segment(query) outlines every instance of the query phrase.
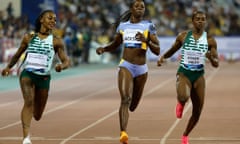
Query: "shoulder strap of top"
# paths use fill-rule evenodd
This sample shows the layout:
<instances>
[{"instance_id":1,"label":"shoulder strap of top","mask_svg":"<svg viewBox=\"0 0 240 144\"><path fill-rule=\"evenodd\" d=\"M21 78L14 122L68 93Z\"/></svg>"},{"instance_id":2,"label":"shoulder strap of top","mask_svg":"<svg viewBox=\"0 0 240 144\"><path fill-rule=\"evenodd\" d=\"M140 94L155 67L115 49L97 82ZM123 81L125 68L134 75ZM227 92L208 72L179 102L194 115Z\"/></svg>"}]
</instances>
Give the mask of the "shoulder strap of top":
<instances>
[{"instance_id":1,"label":"shoulder strap of top","mask_svg":"<svg viewBox=\"0 0 240 144\"><path fill-rule=\"evenodd\" d=\"M192 31L188 31L188 32L185 38L184 42L186 42L192 34Z\"/></svg>"}]
</instances>

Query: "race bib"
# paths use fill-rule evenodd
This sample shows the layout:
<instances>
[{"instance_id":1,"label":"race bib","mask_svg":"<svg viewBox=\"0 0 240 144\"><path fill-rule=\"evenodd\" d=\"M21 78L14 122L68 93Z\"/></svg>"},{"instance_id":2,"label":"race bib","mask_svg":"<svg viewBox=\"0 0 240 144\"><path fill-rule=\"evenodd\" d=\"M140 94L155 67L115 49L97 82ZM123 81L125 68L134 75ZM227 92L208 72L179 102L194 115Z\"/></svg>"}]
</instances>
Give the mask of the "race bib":
<instances>
[{"instance_id":1,"label":"race bib","mask_svg":"<svg viewBox=\"0 0 240 144\"><path fill-rule=\"evenodd\" d=\"M126 47L134 47L139 48L137 47L141 46L141 41L137 41L135 37L137 33L137 32L141 32L142 33L143 31L139 29L127 29L124 31L124 35L123 37L124 43Z\"/></svg>"},{"instance_id":2,"label":"race bib","mask_svg":"<svg viewBox=\"0 0 240 144\"><path fill-rule=\"evenodd\" d=\"M186 51L185 50L184 58L184 62L185 64L196 65L204 64L204 58L201 52Z\"/></svg>"},{"instance_id":3,"label":"race bib","mask_svg":"<svg viewBox=\"0 0 240 144\"><path fill-rule=\"evenodd\" d=\"M47 66L47 57L46 55L33 53L29 53L27 54L26 63L27 63L26 68L39 69L45 69Z\"/></svg>"}]
</instances>

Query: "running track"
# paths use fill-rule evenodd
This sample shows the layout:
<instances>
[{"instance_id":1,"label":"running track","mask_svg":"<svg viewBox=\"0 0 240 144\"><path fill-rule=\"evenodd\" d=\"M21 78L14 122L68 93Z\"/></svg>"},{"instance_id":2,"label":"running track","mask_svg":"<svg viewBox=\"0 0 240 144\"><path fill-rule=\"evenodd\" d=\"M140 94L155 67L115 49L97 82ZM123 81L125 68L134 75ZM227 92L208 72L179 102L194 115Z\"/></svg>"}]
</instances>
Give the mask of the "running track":
<instances>
[{"instance_id":1,"label":"running track","mask_svg":"<svg viewBox=\"0 0 240 144\"><path fill-rule=\"evenodd\" d=\"M120 99L117 87L117 66L113 65L100 68L101 66L93 65L92 67L82 66L76 69L70 69L58 74L53 73L53 79L51 84L50 95L43 117L39 122L32 121L31 135L33 144L119 144L119 131L118 110ZM140 105L134 113L130 113L128 132L130 137L129 144L180 144L180 138L185 127L191 112L191 103L187 104L183 118L180 120L175 119L175 106L176 102L175 81L175 73L178 65L174 63L168 63L162 67L158 67L153 63L149 63L149 76ZM219 69L214 69L207 63L205 76L207 85L204 109L200 120L197 126L192 132L190 136L190 144L240 144L240 63L232 63L230 64L222 62ZM1 76L0 87L0 144L21 144L22 137L22 133L20 121L20 113L23 102L18 84L18 79L13 77L3 78ZM94 66L99 67L94 69Z\"/></svg>"}]
</instances>

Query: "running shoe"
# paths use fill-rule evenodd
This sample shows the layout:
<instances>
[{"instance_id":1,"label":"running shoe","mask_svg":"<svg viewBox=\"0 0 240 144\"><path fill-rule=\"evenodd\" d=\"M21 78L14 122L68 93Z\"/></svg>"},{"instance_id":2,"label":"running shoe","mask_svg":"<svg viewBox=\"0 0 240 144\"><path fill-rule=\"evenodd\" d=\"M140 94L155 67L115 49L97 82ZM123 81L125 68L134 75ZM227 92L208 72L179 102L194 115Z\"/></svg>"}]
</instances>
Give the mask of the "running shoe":
<instances>
[{"instance_id":1,"label":"running shoe","mask_svg":"<svg viewBox=\"0 0 240 144\"><path fill-rule=\"evenodd\" d=\"M182 117L184 106L180 103L179 102L176 106L176 117L178 118L182 118Z\"/></svg>"},{"instance_id":2,"label":"running shoe","mask_svg":"<svg viewBox=\"0 0 240 144\"><path fill-rule=\"evenodd\" d=\"M182 136L182 144L189 144L188 136Z\"/></svg>"},{"instance_id":3,"label":"running shoe","mask_svg":"<svg viewBox=\"0 0 240 144\"><path fill-rule=\"evenodd\" d=\"M128 144L128 135L125 131L121 131L120 136L120 142L123 144Z\"/></svg>"},{"instance_id":4,"label":"running shoe","mask_svg":"<svg viewBox=\"0 0 240 144\"><path fill-rule=\"evenodd\" d=\"M23 139L23 144L32 144L30 138L29 134L28 136Z\"/></svg>"}]
</instances>

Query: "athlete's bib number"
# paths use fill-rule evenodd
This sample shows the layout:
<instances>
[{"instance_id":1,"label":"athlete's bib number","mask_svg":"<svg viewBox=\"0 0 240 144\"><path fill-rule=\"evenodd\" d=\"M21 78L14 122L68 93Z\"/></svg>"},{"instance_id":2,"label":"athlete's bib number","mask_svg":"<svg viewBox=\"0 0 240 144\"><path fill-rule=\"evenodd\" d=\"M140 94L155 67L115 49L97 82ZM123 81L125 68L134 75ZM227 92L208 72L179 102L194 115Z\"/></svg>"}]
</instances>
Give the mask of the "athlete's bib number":
<instances>
[{"instance_id":1,"label":"athlete's bib number","mask_svg":"<svg viewBox=\"0 0 240 144\"><path fill-rule=\"evenodd\" d=\"M124 43L132 47L135 47L133 46L141 44L141 41L137 41L135 37L137 33L138 32L142 32L142 30L138 29L126 29L124 32L124 37L123 35Z\"/></svg>"},{"instance_id":2,"label":"athlete's bib number","mask_svg":"<svg viewBox=\"0 0 240 144\"><path fill-rule=\"evenodd\" d=\"M27 56L26 60L27 64L26 68L27 66L27 68L40 69L45 69L47 66L47 56L42 54L28 53Z\"/></svg>"},{"instance_id":3,"label":"athlete's bib number","mask_svg":"<svg viewBox=\"0 0 240 144\"><path fill-rule=\"evenodd\" d=\"M185 52L184 62L185 64L196 65L203 64L204 62L204 60L201 52L195 52L189 51L185 51L186 53Z\"/></svg>"}]
</instances>

